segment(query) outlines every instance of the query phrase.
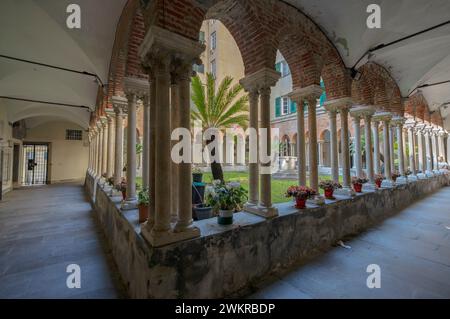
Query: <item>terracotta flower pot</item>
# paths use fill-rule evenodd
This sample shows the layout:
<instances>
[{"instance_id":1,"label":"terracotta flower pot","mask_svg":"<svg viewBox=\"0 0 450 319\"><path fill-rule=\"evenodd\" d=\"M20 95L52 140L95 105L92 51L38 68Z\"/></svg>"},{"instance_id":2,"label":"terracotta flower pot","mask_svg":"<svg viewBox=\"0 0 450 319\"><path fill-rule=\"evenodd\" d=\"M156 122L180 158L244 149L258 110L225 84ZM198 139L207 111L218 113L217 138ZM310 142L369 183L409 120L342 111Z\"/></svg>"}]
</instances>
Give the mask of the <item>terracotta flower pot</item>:
<instances>
[{"instance_id":1,"label":"terracotta flower pot","mask_svg":"<svg viewBox=\"0 0 450 319\"><path fill-rule=\"evenodd\" d=\"M329 188L324 190L326 200L327 199L335 199L334 195L333 197L334 190L333 188Z\"/></svg>"},{"instance_id":2,"label":"terracotta flower pot","mask_svg":"<svg viewBox=\"0 0 450 319\"><path fill-rule=\"evenodd\" d=\"M356 184L353 184L354 189L356 193L362 193L362 187L363 185L358 183L354 183Z\"/></svg>"},{"instance_id":3,"label":"terracotta flower pot","mask_svg":"<svg viewBox=\"0 0 450 319\"><path fill-rule=\"evenodd\" d=\"M147 205L140 205L138 206L139 214L139 223L145 223L143 222L147 221L149 213L149 206Z\"/></svg>"},{"instance_id":4,"label":"terracotta flower pot","mask_svg":"<svg viewBox=\"0 0 450 319\"><path fill-rule=\"evenodd\" d=\"M297 197L296 199L296 203L295 207L298 209L305 209L306 207L306 200L305 198L301 198Z\"/></svg>"},{"instance_id":5,"label":"terracotta flower pot","mask_svg":"<svg viewBox=\"0 0 450 319\"><path fill-rule=\"evenodd\" d=\"M376 180L375 182L377 187L380 188L381 188L382 182L382 180Z\"/></svg>"}]
</instances>

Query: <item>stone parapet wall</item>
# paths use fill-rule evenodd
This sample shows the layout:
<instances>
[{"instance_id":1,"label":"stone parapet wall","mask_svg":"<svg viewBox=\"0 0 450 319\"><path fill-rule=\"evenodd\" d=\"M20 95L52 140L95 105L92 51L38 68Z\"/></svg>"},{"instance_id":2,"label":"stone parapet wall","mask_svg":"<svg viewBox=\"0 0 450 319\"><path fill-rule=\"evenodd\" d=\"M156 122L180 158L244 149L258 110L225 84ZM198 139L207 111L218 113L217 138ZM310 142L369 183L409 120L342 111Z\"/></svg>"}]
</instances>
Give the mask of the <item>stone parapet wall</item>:
<instances>
[{"instance_id":1,"label":"stone parapet wall","mask_svg":"<svg viewBox=\"0 0 450 319\"><path fill-rule=\"evenodd\" d=\"M279 209L280 213L278 217L268 220L246 213L236 213L234 226L219 226L215 219L196 222L203 235L199 238L177 243L160 248L152 248L139 234L140 228L137 221L137 211L121 212L119 208L120 198L110 196L97 186L97 194L93 204L96 216L108 240L115 260L130 297L135 298L218 298L236 295L263 278L314 255L321 250L326 249L344 237L357 234L385 219L419 199L449 184L450 179L448 175L442 175L431 178L397 186L393 189L382 189L375 192L365 193L354 198L342 198L325 206L312 208L300 211L292 207L292 203L280 204ZM86 180L86 190L91 199L95 181L88 173Z\"/></svg>"}]
</instances>

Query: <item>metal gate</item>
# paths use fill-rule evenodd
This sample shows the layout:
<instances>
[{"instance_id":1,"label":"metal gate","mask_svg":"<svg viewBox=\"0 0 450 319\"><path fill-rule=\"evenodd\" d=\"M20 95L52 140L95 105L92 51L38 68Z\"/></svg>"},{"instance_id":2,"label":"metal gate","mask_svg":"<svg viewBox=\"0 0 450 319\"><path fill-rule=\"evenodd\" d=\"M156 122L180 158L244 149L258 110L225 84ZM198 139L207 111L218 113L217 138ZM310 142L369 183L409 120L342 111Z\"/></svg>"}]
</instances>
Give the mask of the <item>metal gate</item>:
<instances>
[{"instance_id":1,"label":"metal gate","mask_svg":"<svg viewBox=\"0 0 450 319\"><path fill-rule=\"evenodd\" d=\"M23 144L24 154L24 164L23 185L42 185L47 184L48 176L48 151L49 149L48 144Z\"/></svg>"}]
</instances>

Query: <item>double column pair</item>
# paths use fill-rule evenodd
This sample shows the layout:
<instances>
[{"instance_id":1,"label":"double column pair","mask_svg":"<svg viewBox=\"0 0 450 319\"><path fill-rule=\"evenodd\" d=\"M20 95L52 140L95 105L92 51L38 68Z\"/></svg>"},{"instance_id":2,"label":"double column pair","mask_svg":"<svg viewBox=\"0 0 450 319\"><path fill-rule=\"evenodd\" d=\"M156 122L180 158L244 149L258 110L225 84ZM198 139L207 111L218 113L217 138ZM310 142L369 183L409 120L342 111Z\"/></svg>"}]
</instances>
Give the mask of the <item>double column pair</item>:
<instances>
[{"instance_id":1,"label":"double column pair","mask_svg":"<svg viewBox=\"0 0 450 319\"><path fill-rule=\"evenodd\" d=\"M249 110L250 116L249 120L250 138L249 189L249 199L244 208L246 211L268 218L270 218L278 215L278 210L272 205L271 190L271 184L272 162L271 155L272 145L272 138L270 120L270 105L271 87L275 85L281 75L280 73L268 68L265 68L246 77L240 81L241 84L249 95ZM262 161L260 151L264 152L265 159ZM264 130L266 134L259 134Z\"/></svg>"},{"instance_id":2,"label":"double column pair","mask_svg":"<svg viewBox=\"0 0 450 319\"><path fill-rule=\"evenodd\" d=\"M149 167L144 169L143 175L148 177L148 186L150 190L149 220L141 227L141 233L152 246L157 247L183 240L200 236L200 230L193 226L192 211L192 177L191 166L192 152L191 148L183 148L181 156L183 160L179 163L173 161L171 154L173 144L171 138L181 138L172 134L173 129L178 128L187 132L191 132L190 103L190 81L193 74L192 68L193 62L198 63L198 58L205 47L197 42L158 27L152 27L148 32L139 51L145 70L149 73L150 89L148 116L143 115L148 123L143 126L149 137L148 143L144 142L144 153L148 153L148 158L143 161ZM189 162L183 159L190 158Z\"/></svg>"}]
</instances>

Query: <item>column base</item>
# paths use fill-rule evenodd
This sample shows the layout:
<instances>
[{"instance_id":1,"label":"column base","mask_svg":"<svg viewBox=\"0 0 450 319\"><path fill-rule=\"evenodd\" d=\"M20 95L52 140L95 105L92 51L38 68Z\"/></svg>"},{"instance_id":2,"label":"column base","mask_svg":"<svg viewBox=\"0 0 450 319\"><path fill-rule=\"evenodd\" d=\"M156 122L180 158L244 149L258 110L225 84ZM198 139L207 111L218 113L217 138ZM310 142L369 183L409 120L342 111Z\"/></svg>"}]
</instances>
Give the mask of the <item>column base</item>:
<instances>
[{"instance_id":1,"label":"column base","mask_svg":"<svg viewBox=\"0 0 450 319\"><path fill-rule=\"evenodd\" d=\"M427 178L426 174L422 173L418 173L417 176L418 179L420 180L427 179Z\"/></svg>"},{"instance_id":2,"label":"column base","mask_svg":"<svg viewBox=\"0 0 450 319\"><path fill-rule=\"evenodd\" d=\"M153 229L150 230L147 224L141 225L141 235L149 242L151 246L156 247L160 247L168 245L174 243L186 240L195 238L200 236L200 232L199 228L195 227L189 227L183 231L177 232L172 231L174 230L160 231L156 231Z\"/></svg>"},{"instance_id":3,"label":"column base","mask_svg":"<svg viewBox=\"0 0 450 319\"><path fill-rule=\"evenodd\" d=\"M352 188L348 187L343 187L342 189L338 189L334 191L334 194L337 195L343 196L354 197L356 194Z\"/></svg>"},{"instance_id":4,"label":"column base","mask_svg":"<svg viewBox=\"0 0 450 319\"><path fill-rule=\"evenodd\" d=\"M391 188L395 187L396 183L390 180L385 180L387 179L383 180L381 187L384 188Z\"/></svg>"},{"instance_id":5,"label":"column base","mask_svg":"<svg viewBox=\"0 0 450 319\"><path fill-rule=\"evenodd\" d=\"M435 174L431 171L426 171L425 174L427 178L431 178L435 176Z\"/></svg>"},{"instance_id":6,"label":"column base","mask_svg":"<svg viewBox=\"0 0 450 319\"><path fill-rule=\"evenodd\" d=\"M257 205L250 203L248 203L244 205L244 211L260 216L266 218L272 218L278 216L278 209L272 206L273 207L265 207L261 205Z\"/></svg>"},{"instance_id":7,"label":"column base","mask_svg":"<svg viewBox=\"0 0 450 319\"><path fill-rule=\"evenodd\" d=\"M408 178L404 176L401 176L397 178L396 183L397 184L407 184L408 182Z\"/></svg>"},{"instance_id":8,"label":"column base","mask_svg":"<svg viewBox=\"0 0 450 319\"><path fill-rule=\"evenodd\" d=\"M320 206L325 205L325 198L323 196L317 195L319 196L316 196L312 199L307 200L307 203L314 205Z\"/></svg>"},{"instance_id":9,"label":"column base","mask_svg":"<svg viewBox=\"0 0 450 319\"><path fill-rule=\"evenodd\" d=\"M123 202L122 202L121 206L121 210L133 210L138 208L137 205L137 200L135 199L128 199Z\"/></svg>"}]
</instances>

